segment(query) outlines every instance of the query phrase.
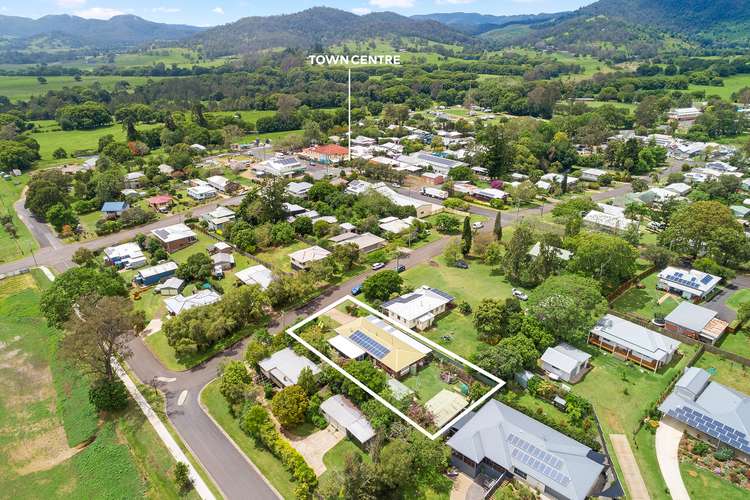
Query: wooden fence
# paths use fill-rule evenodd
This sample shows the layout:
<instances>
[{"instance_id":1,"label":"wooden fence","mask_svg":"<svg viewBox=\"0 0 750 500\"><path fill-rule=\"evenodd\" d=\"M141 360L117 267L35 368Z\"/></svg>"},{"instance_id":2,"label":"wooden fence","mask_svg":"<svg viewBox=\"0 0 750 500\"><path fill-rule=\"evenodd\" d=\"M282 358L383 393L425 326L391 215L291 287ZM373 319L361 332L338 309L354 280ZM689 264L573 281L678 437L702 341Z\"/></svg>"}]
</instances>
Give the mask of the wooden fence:
<instances>
[{"instance_id":1,"label":"wooden fence","mask_svg":"<svg viewBox=\"0 0 750 500\"><path fill-rule=\"evenodd\" d=\"M656 271L656 267L652 266L624 283L619 287L608 295L607 299L610 304L615 301L618 297L624 293L643 279L651 274Z\"/></svg>"}]
</instances>

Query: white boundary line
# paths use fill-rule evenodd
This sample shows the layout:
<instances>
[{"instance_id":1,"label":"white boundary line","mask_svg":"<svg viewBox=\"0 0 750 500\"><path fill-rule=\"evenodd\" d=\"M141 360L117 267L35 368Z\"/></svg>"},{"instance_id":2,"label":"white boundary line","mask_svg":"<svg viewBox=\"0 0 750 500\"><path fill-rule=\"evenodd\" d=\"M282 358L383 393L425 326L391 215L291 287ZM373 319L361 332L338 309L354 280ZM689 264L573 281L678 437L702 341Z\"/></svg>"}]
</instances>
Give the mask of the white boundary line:
<instances>
[{"instance_id":1,"label":"white boundary line","mask_svg":"<svg viewBox=\"0 0 750 500\"><path fill-rule=\"evenodd\" d=\"M388 317L366 304L349 295L337 300L305 319L287 329L286 333L313 353L326 363L415 428L431 440L435 440L448 430L454 423L483 403L505 385L504 381L436 343ZM493 381L497 383L493 388L445 425L433 434L430 433L375 392L350 374L332 360L319 351L294 332L347 300L362 308L431 347L458 361Z\"/></svg>"}]
</instances>

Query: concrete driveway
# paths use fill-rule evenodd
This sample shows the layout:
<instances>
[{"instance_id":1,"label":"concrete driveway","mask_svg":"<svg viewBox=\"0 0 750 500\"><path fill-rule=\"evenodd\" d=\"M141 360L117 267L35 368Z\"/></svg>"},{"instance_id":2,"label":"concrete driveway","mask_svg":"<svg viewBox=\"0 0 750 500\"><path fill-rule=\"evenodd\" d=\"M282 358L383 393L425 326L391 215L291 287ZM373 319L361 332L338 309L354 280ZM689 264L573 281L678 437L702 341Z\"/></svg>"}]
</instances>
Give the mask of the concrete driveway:
<instances>
[{"instance_id":1,"label":"concrete driveway","mask_svg":"<svg viewBox=\"0 0 750 500\"><path fill-rule=\"evenodd\" d=\"M626 435L619 434L610 434L611 443L620 465L626 483L630 494L630 498L634 500L650 500L650 496L629 442Z\"/></svg>"},{"instance_id":2,"label":"concrete driveway","mask_svg":"<svg viewBox=\"0 0 750 500\"><path fill-rule=\"evenodd\" d=\"M670 422L663 419L657 429L655 441L656 452L660 470L671 496L673 500L690 500L690 498L680 473L678 453L679 445L684 431L680 424Z\"/></svg>"},{"instance_id":3,"label":"concrete driveway","mask_svg":"<svg viewBox=\"0 0 750 500\"><path fill-rule=\"evenodd\" d=\"M726 304L727 300L735 293L743 289L750 288L750 275L744 274L739 275L708 302L702 304L706 307L717 312L719 318L725 321L730 322L736 319L737 313Z\"/></svg>"},{"instance_id":4,"label":"concrete driveway","mask_svg":"<svg viewBox=\"0 0 750 500\"><path fill-rule=\"evenodd\" d=\"M285 434L290 443L305 459L318 477L326 471L326 467L323 461L323 456L338 443L346 437L344 433L336 430L331 424L325 429L321 430L303 438L296 437Z\"/></svg>"}]
</instances>

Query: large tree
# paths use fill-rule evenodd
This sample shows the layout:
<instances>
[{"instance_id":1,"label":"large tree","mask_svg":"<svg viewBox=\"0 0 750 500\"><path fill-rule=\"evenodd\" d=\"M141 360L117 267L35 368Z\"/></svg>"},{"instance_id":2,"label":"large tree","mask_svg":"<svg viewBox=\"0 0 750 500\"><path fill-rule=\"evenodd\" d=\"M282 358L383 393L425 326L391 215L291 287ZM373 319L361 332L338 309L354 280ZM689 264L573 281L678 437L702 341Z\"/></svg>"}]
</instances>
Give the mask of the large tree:
<instances>
[{"instance_id":1,"label":"large tree","mask_svg":"<svg viewBox=\"0 0 750 500\"><path fill-rule=\"evenodd\" d=\"M551 277L546 280L530 294L527 309L528 314L536 318L542 327L559 339L574 342L579 342L585 340L589 330L607 310L607 300L602 296L599 283L595 280L577 275L561 275Z\"/></svg>"},{"instance_id":2,"label":"large tree","mask_svg":"<svg viewBox=\"0 0 750 500\"><path fill-rule=\"evenodd\" d=\"M504 127L500 125L489 125L478 132L477 142L484 147L478 156L479 164L487 169L491 178L498 178L510 172L513 167L515 156L515 152Z\"/></svg>"},{"instance_id":3,"label":"large tree","mask_svg":"<svg viewBox=\"0 0 750 500\"><path fill-rule=\"evenodd\" d=\"M76 304L76 311L65 325L66 332L60 345L61 354L86 372L92 374L97 378L113 381L115 375L111 361L115 354L125 358L131 354L127 345L134 332L140 331L144 325L144 315L142 311L134 311L132 302L126 297L104 297L92 294L81 297Z\"/></svg>"},{"instance_id":4,"label":"large tree","mask_svg":"<svg viewBox=\"0 0 750 500\"><path fill-rule=\"evenodd\" d=\"M274 395L271 404L273 413L282 427L293 427L302 423L305 417L309 402L307 395L302 387L297 385L293 385L283 389Z\"/></svg>"},{"instance_id":5,"label":"large tree","mask_svg":"<svg viewBox=\"0 0 750 500\"><path fill-rule=\"evenodd\" d=\"M729 208L717 201L703 201L687 205L680 206L673 214L665 231L660 234L660 244L674 251L694 257L705 255L712 257L715 261L725 266L734 267L747 259L750 252L742 225L737 221Z\"/></svg>"},{"instance_id":6,"label":"large tree","mask_svg":"<svg viewBox=\"0 0 750 500\"><path fill-rule=\"evenodd\" d=\"M614 289L626 280L632 277L636 268L637 250L623 239L617 236L600 233L587 233L578 237L574 256L569 266L572 271L599 280L604 289Z\"/></svg>"},{"instance_id":7,"label":"large tree","mask_svg":"<svg viewBox=\"0 0 750 500\"><path fill-rule=\"evenodd\" d=\"M363 292L366 298L371 301L377 300L382 301L388 300L392 294L400 293L403 281L399 273L394 270L384 270L372 275L365 279L362 286Z\"/></svg>"}]
</instances>

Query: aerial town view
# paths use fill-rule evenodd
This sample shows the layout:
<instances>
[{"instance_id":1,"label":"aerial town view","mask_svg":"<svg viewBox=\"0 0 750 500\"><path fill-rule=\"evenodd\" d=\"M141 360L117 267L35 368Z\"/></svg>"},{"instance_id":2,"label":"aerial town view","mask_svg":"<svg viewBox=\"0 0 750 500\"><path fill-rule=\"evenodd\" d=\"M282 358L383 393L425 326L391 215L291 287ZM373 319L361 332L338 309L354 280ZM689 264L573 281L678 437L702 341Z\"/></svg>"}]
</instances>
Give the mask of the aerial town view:
<instances>
[{"instance_id":1,"label":"aerial town view","mask_svg":"<svg viewBox=\"0 0 750 500\"><path fill-rule=\"evenodd\" d=\"M115 500L585 500L750 500L750 0L330 0L244 1L0 0L0 498Z\"/></svg>"}]
</instances>

